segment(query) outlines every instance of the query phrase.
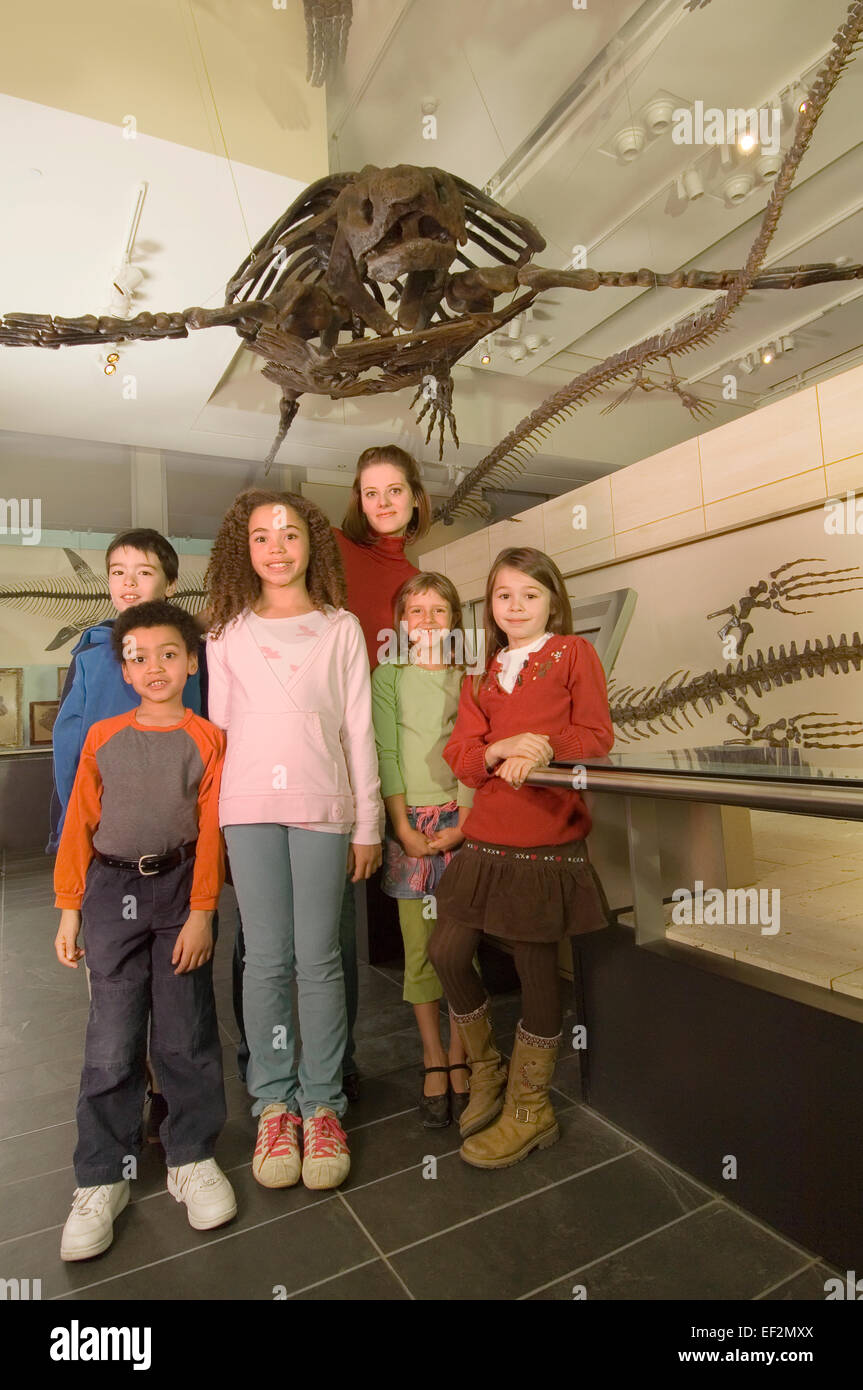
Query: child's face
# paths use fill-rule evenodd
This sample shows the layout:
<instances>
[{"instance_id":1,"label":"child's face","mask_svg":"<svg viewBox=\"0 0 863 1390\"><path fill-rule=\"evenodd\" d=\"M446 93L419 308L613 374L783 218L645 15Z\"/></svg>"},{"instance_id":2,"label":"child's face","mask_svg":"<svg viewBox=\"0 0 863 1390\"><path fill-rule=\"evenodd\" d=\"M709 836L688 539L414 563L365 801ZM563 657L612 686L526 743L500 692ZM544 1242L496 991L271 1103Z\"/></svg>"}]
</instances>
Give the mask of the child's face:
<instances>
[{"instance_id":1,"label":"child's face","mask_svg":"<svg viewBox=\"0 0 863 1390\"><path fill-rule=\"evenodd\" d=\"M440 629L448 632L452 623L452 613L451 604L436 591L431 589L423 593L410 595L405 605L403 619L406 625L408 636L418 635L421 630L431 631Z\"/></svg>"},{"instance_id":2,"label":"child's face","mask_svg":"<svg viewBox=\"0 0 863 1390\"><path fill-rule=\"evenodd\" d=\"M401 469L389 463L372 463L363 470L360 482L361 508L372 530L381 536L398 536L403 534L410 522L414 506L413 494Z\"/></svg>"},{"instance_id":3,"label":"child's face","mask_svg":"<svg viewBox=\"0 0 863 1390\"><path fill-rule=\"evenodd\" d=\"M178 630L172 626L167 625L148 628L133 628L126 635L123 646L124 656L122 668L124 680L131 685L141 699L160 704L166 704L181 697L186 681L198 668L197 655L188 652Z\"/></svg>"},{"instance_id":4,"label":"child's face","mask_svg":"<svg viewBox=\"0 0 863 1390\"><path fill-rule=\"evenodd\" d=\"M110 595L115 608L121 613L135 604L156 599L162 599L174 592L175 582L168 581L161 563L155 554L124 546L117 548L112 552L108 566L108 580Z\"/></svg>"},{"instance_id":5,"label":"child's face","mask_svg":"<svg viewBox=\"0 0 863 1390\"><path fill-rule=\"evenodd\" d=\"M305 522L291 507L279 504L265 504L255 509L250 516L248 525L251 564L264 586L272 588L285 588L298 583L304 585L309 562L309 533Z\"/></svg>"},{"instance_id":6,"label":"child's face","mask_svg":"<svg viewBox=\"0 0 863 1390\"><path fill-rule=\"evenodd\" d=\"M552 593L546 586L521 571L503 566L497 573L492 594L492 612L495 621L506 635L510 647L526 646L546 631L552 598Z\"/></svg>"}]
</instances>

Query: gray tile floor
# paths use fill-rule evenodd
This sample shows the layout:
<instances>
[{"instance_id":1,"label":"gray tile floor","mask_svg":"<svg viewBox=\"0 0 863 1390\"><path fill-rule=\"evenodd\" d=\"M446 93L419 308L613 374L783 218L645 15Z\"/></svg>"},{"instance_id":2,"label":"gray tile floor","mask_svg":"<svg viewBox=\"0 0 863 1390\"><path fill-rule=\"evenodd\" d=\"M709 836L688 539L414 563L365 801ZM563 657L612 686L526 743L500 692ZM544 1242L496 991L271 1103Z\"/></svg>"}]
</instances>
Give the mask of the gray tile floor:
<instances>
[{"instance_id":1,"label":"gray tile floor","mask_svg":"<svg viewBox=\"0 0 863 1390\"><path fill-rule=\"evenodd\" d=\"M74 1187L71 1159L75 1140L74 1112L87 1008L85 974L60 968L52 951L57 919L52 903L49 859L19 856L4 864L0 929L0 1278L42 1279L42 1299L317 1299L672 1300L823 1300L827 1266L726 1202L581 1104L577 1054L561 1059L555 1076L555 1101L563 1136L558 1144L505 1171L483 1173L459 1160L457 1130L424 1131L416 1110L420 1046L396 968L361 966L358 1059L364 1079L361 1100L347 1114L353 1168L348 1182L335 1193L262 1189L250 1175L255 1128L236 1066L229 977L234 895L226 889L215 971L229 1116L217 1153L237 1192L239 1214L231 1225L207 1234L191 1231L183 1209L166 1194L162 1150L150 1146L143 1155L133 1200L117 1221L112 1249L94 1260L64 1266L59 1259L59 1239ZM508 1053L518 1013L518 999L510 994L493 1001L498 1035Z\"/></svg>"}]
</instances>

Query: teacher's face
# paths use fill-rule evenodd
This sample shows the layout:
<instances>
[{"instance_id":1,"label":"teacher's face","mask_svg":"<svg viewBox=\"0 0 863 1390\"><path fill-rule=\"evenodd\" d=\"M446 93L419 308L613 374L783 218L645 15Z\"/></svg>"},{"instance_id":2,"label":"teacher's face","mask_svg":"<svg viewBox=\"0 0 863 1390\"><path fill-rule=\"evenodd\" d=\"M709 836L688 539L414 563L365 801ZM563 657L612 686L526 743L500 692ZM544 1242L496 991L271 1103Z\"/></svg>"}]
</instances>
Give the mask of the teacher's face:
<instances>
[{"instance_id":1,"label":"teacher's face","mask_svg":"<svg viewBox=\"0 0 863 1390\"><path fill-rule=\"evenodd\" d=\"M381 536L403 536L410 521L415 503L413 494L401 469L391 464L382 462L369 464L363 471L360 482L360 492L362 509L372 531Z\"/></svg>"}]
</instances>

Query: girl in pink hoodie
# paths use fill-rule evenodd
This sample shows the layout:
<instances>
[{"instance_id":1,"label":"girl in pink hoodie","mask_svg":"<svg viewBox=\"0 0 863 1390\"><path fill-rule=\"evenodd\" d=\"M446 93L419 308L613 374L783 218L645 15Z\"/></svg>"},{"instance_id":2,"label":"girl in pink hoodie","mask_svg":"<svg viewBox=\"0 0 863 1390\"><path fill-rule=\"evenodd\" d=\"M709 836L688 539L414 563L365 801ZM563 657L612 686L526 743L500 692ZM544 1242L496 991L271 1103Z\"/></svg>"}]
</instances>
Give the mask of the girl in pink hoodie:
<instances>
[{"instance_id":1,"label":"girl in pink hoodie","mask_svg":"<svg viewBox=\"0 0 863 1390\"><path fill-rule=\"evenodd\" d=\"M380 797L366 649L359 621L344 609L344 573L329 524L319 508L295 494L250 490L239 495L225 517L213 547L208 577L211 630L208 638L209 718L228 734L219 806L245 937L243 1008L250 1054L247 1082L259 1123L252 1172L265 1187L285 1186L336 1187L347 1177L350 1161L345 1135L338 1122L347 1108L340 1077L346 1030L344 983L339 945L339 916L346 869L354 882L370 876L380 863ZM292 981L296 979L302 1048L298 1050L292 1003Z\"/></svg>"}]
</instances>

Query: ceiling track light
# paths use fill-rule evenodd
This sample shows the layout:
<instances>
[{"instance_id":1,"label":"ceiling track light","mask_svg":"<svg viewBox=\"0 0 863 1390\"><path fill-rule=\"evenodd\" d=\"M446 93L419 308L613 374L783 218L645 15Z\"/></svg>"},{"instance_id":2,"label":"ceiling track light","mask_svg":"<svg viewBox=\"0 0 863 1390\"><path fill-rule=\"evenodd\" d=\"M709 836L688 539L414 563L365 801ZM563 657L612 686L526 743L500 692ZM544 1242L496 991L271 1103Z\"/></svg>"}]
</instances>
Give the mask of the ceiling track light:
<instances>
[{"instance_id":1,"label":"ceiling track light","mask_svg":"<svg viewBox=\"0 0 863 1390\"><path fill-rule=\"evenodd\" d=\"M512 340L518 340L521 335L521 329L522 327L520 317L516 315L509 323L507 327L507 336Z\"/></svg>"},{"instance_id":2,"label":"ceiling track light","mask_svg":"<svg viewBox=\"0 0 863 1390\"><path fill-rule=\"evenodd\" d=\"M750 354L747 354L738 360L736 364L739 370L746 375L752 375L755 369Z\"/></svg>"},{"instance_id":3,"label":"ceiling track light","mask_svg":"<svg viewBox=\"0 0 863 1390\"><path fill-rule=\"evenodd\" d=\"M645 124L650 134L654 136L662 135L670 129L674 118L674 104L672 100L666 97L656 97L646 105L642 113Z\"/></svg>"},{"instance_id":4,"label":"ceiling track light","mask_svg":"<svg viewBox=\"0 0 863 1390\"><path fill-rule=\"evenodd\" d=\"M643 127L637 122L617 132L613 139L612 143L618 158L622 163L629 163L635 160L643 150L645 142L645 132Z\"/></svg>"},{"instance_id":5,"label":"ceiling track light","mask_svg":"<svg viewBox=\"0 0 863 1390\"><path fill-rule=\"evenodd\" d=\"M520 343L514 343L508 350L508 354L512 361L518 362L524 359L527 354L525 347Z\"/></svg>"},{"instance_id":6,"label":"ceiling track light","mask_svg":"<svg viewBox=\"0 0 863 1390\"><path fill-rule=\"evenodd\" d=\"M754 177L747 171L737 171L724 181L722 188L722 193L727 203L731 206L736 206L746 198L754 187Z\"/></svg>"},{"instance_id":7,"label":"ceiling track light","mask_svg":"<svg viewBox=\"0 0 863 1390\"><path fill-rule=\"evenodd\" d=\"M695 201L702 197L704 193L704 188L701 176L694 167L685 171L682 177L682 186L685 196L690 202Z\"/></svg>"},{"instance_id":8,"label":"ceiling track light","mask_svg":"<svg viewBox=\"0 0 863 1390\"><path fill-rule=\"evenodd\" d=\"M769 344L762 347L759 351L760 360L762 365L766 366L771 364L774 360L776 355L773 346Z\"/></svg>"}]
</instances>

